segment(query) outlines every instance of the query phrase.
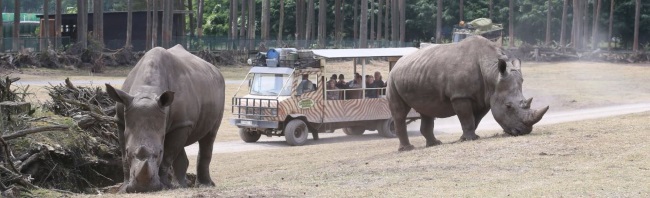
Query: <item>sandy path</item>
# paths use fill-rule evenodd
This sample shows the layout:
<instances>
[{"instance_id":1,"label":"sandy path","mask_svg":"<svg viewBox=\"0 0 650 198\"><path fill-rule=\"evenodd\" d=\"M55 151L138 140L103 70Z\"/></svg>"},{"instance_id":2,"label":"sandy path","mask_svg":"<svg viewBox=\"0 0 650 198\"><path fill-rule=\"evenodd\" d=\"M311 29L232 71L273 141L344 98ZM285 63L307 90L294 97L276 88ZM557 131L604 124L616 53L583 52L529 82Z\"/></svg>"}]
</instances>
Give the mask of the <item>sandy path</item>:
<instances>
[{"instance_id":1,"label":"sandy path","mask_svg":"<svg viewBox=\"0 0 650 198\"><path fill-rule=\"evenodd\" d=\"M552 108L536 126L543 125L547 125L575 121L608 117L634 113L650 111L650 103L640 103L636 104L621 105L565 111L554 112ZM264 137L256 143L246 143L242 141L216 142L214 146L213 153L229 153L284 148L291 147L285 143L284 137ZM383 138L374 132L370 132L365 135L355 137L351 136L347 136L338 129L335 133L327 134L319 134L321 139L317 141L309 140L308 144L323 144L346 141L355 141L377 139ZM462 133L462 129L457 117L454 116L449 118L436 119L434 130L436 134ZM502 129L489 112L477 128L477 132ZM408 131L410 136L419 136L419 121L408 125ZM198 155L198 144L193 144L185 148L187 155Z\"/></svg>"}]
</instances>

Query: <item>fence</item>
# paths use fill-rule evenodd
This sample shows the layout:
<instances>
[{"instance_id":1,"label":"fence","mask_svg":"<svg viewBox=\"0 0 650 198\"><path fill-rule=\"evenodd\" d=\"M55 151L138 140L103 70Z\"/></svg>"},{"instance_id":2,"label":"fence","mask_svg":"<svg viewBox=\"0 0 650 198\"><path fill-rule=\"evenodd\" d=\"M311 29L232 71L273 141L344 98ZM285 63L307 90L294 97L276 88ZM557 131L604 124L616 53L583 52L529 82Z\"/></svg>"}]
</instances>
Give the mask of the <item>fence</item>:
<instances>
[{"instance_id":1,"label":"fence","mask_svg":"<svg viewBox=\"0 0 650 198\"><path fill-rule=\"evenodd\" d=\"M52 49L56 49L65 50L72 42L71 37L62 37L58 40L61 45L56 46L57 40L53 38L47 39L36 37L20 37L18 43L18 48L14 50L13 43L14 39L10 37L3 39L3 45L1 46L0 52L15 52L24 50L37 52L41 51L41 42L48 42Z\"/></svg>"}]
</instances>

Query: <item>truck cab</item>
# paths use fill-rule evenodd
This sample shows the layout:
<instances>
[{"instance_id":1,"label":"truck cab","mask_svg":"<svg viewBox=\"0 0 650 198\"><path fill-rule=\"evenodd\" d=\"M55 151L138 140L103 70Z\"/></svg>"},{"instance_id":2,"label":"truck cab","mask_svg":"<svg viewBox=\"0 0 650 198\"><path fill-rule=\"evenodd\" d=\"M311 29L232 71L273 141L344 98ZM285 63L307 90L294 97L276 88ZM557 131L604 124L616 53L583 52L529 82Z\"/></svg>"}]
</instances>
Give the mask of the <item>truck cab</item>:
<instances>
[{"instance_id":1,"label":"truck cab","mask_svg":"<svg viewBox=\"0 0 650 198\"><path fill-rule=\"evenodd\" d=\"M386 86L371 88L365 83L356 83L356 86L339 89L327 85L329 75L334 74L327 69L341 71L332 65L328 65L328 61L340 59L348 60L353 59L355 64L360 61L361 65L354 64L353 71L347 74L360 73L361 82L366 82L366 58L384 58L387 62L388 72L400 57L417 50L416 48L337 49L307 50L297 50L283 48L267 53L278 60L268 59L264 61L258 61L257 66L252 67L232 98L232 116L230 123L238 127L241 139L246 142L257 142L262 135L271 136L285 136L286 142L290 145L296 146L303 145L307 142L309 132L315 140L319 133L331 133L340 128L346 135L361 135L368 130L372 131L377 130L381 136L392 138L396 135L385 95ZM409 115L410 120L419 119L419 114L413 111Z\"/></svg>"}]
</instances>

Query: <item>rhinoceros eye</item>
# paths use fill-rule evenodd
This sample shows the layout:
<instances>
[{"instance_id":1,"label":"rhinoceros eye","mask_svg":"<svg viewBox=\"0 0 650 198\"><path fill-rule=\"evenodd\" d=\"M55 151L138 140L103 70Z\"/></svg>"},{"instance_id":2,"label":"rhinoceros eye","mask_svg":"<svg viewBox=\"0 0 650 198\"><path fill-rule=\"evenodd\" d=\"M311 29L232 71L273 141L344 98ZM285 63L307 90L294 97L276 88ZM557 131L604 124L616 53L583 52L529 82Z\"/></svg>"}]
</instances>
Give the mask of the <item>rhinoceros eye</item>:
<instances>
[{"instance_id":1,"label":"rhinoceros eye","mask_svg":"<svg viewBox=\"0 0 650 198\"><path fill-rule=\"evenodd\" d=\"M511 109L512 107L512 103L509 102L505 104L508 109Z\"/></svg>"}]
</instances>

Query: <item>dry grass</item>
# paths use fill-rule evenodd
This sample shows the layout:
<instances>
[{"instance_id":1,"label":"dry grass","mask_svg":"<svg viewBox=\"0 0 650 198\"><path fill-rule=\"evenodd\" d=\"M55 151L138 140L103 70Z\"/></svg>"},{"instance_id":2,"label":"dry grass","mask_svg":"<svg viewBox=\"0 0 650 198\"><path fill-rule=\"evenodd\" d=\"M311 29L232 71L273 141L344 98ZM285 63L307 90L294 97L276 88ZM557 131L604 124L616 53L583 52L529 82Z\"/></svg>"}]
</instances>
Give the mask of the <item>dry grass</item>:
<instances>
[{"instance_id":1,"label":"dry grass","mask_svg":"<svg viewBox=\"0 0 650 198\"><path fill-rule=\"evenodd\" d=\"M504 197L536 197L540 196L561 197L650 197L650 171L648 154L650 150L646 138L650 125L640 124L647 121L650 112L617 117L538 127L532 135L516 137L505 136L495 131L480 133L485 138L471 142L456 142L460 135L442 135L438 137L446 144L429 148L422 148L425 140L419 136L411 138L419 149L403 153L396 152L398 139L368 138L364 141L314 145L261 152L243 152L228 154L218 154L213 157L212 172L213 179L217 184L216 188L183 189L146 194L147 197L287 197ZM140 197L144 195L128 195L125 197ZM189 167L196 166L193 159Z\"/></svg>"}]
</instances>

